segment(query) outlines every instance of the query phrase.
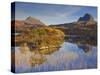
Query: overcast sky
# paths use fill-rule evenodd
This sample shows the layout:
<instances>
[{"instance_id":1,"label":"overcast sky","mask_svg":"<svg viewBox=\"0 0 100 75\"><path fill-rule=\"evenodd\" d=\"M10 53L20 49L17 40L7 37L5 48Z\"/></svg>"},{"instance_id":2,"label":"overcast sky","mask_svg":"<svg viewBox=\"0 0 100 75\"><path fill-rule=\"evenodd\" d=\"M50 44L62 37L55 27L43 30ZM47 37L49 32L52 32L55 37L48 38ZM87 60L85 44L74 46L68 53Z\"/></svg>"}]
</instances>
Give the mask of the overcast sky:
<instances>
[{"instance_id":1,"label":"overcast sky","mask_svg":"<svg viewBox=\"0 0 100 75\"><path fill-rule=\"evenodd\" d=\"M16 4L16 8L14 9L16 9L15 16L16 14L15 19L22 20L26 19L28 16L32 16L32 17L40 20L46 24L59 24L73 22L78 20L78 18L84 16L85 13L89 13L93 16L96 21L97 19L97 9L96 7L84 6L78 6L66 5L62 5L46 4L30 3L24 3L20 2L22 3L17 2Z\"/></svg>"}]
</instances>

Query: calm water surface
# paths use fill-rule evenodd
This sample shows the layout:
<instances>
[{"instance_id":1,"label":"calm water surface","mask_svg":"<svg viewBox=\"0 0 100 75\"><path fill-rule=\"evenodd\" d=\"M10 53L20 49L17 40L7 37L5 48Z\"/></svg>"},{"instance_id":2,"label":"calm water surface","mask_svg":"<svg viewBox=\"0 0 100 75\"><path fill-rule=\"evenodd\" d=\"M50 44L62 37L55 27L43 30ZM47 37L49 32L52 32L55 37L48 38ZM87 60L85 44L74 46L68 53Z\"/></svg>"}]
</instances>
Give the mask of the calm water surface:
<instances>
[{"instance_id":1,"label":"calm water surface","mask_svg":"<svg viewBox=\"0 0 100 75\"><path fill-rule=\"evenodd\" d=\"M16 52L16 57L19 57L15 59L20 60L20 64L19 62L16 63L20 65L17 65L16 68L16 72L35 72L46 71L50 71L65 70L70 70L79 69L83 69L96 68L97 66L97 47L93 46L88 45L90 46L89 47L87 46L88 47L78 45L78 44L68 42L64 42L61 47L60 49L55 52L51 54L45 55L44 56L46 59L46 61L41 64L33 66L30 65L29 62L28 62L32 54L30 53L32 52L28 52L27 55L25 55L21 54L20 49L19 51L19 47L14 48L17 50L15 50Z\"/></svg>"}]
</instances>

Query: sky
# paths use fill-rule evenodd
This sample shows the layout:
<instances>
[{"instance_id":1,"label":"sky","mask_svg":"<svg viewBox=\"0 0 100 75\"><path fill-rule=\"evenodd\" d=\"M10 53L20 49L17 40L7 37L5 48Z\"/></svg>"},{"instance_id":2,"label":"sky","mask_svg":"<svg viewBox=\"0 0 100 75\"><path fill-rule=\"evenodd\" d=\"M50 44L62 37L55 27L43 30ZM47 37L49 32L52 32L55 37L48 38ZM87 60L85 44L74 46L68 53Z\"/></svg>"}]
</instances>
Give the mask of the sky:
<instances>
[{"instance_id":1,"label":"sky","mask_svg":"<svg viewBox=\"0 0 100 75\"><path fill-rule=\"evenodd\" d=\"M69 5L65 5L49 4L44 4L34 3L16 2L15 5L16 3L15 8L15 19L18 20L24 20L28 17L30 16L34 18L38 19L44 23L48 25L53 24L60 24L73 22L78 20L80 16L81 17L84 16L85 13L87 13L91 14L94 18L96 21L97 19L97 7L85 6L79 6ZM14 10L12 10L12 13L14 13Z\"/></svg>"}]
</instances>

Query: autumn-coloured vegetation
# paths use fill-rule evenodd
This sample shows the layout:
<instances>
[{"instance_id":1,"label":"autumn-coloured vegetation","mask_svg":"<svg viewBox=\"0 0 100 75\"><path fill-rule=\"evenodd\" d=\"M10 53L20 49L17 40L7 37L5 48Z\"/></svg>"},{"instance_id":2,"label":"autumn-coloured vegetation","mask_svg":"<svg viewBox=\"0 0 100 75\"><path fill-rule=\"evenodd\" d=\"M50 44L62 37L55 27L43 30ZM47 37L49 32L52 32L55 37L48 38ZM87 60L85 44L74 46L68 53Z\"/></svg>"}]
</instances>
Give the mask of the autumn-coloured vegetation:
<instances>
[{"instance_id":1,"label":"autumn-coloured vegetation","mask_svg":"<svg viewBox=\"0 0 100 75\"><path fill-rule=\"evenodd\" d=\"M57 29L49 27L39 27L31 29L27 28L21 31L22 32L18 35L16 35L16 41L15 39L16 43L19 43L20 45L20 46L24 44L25 43L27 43L27 45L30 49L31 51L38 50L46 49L51 48L58 47L63 43L64 39L64 33L61 31Z\"/></svg>"}]
</instances>

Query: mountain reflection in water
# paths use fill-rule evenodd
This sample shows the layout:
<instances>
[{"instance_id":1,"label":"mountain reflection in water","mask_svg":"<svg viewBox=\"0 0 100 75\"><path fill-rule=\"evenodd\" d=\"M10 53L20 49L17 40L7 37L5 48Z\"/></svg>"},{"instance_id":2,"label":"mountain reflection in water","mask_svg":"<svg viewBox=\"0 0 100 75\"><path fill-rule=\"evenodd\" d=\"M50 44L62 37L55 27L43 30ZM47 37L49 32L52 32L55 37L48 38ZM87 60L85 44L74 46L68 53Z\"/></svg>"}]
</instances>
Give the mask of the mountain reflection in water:
<instances>
[{"instance_id":1,"label":"mountain reflection in water","mask_svg":"<svg viewBox=\"0 0 100 75\"><path fill-rule=\"evenodd\" d=\"M20 48L18 47L15 48L15 52L16 58L15 57L16 65L16 72L33 72L48 71L66 70L82 69L96 68L97 66L97 47L94 45L92 45L84 43L78 41L77 43L75 42L66 42L68 41L64 42L60 48L54 52L50 54L36 54L29 51L27 51L25 55L25 52L24 54L20 52ZM29 60L33 60L34 62L35 63L31 63L31 61Z\"/></svg>"}]
</instances>

